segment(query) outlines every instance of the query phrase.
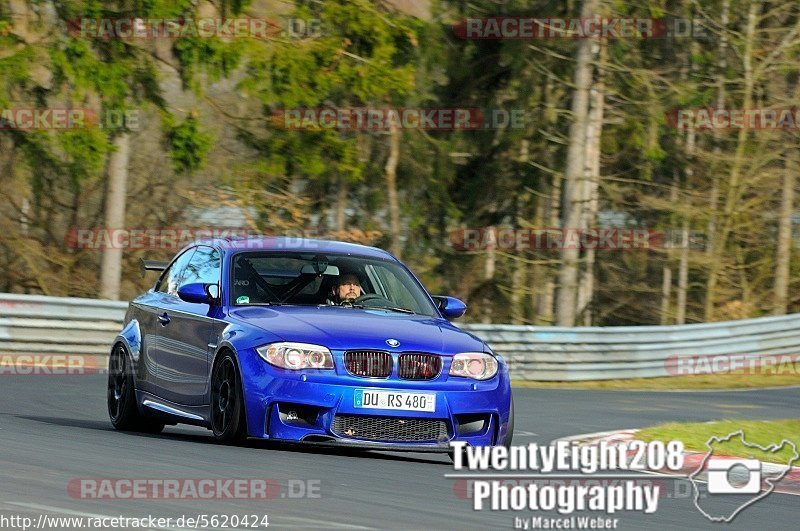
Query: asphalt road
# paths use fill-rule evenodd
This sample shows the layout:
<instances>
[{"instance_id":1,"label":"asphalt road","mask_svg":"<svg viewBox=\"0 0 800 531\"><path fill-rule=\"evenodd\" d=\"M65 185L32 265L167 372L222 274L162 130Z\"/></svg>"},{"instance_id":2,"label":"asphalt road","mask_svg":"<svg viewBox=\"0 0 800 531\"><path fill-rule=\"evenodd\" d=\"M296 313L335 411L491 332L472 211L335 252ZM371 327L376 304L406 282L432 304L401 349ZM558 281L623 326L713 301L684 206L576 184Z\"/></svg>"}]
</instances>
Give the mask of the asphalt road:
<instances>
[{"instance_id":1,"label":"asphalt road","mask_svg":"<svg viewBox=\"0 0 800 531\"><path fill-rule=\"evenodd\" d=\"M216 445L204 429L169 427L159 436L119 433L110 428L105 407L105 377L101 375L46 376L4 375L0 377L0 517L50 515L73 516L85 515L178 517L205 514L239 515L268 514L270 528L510 529L515 516L532 516L528 513L473 511L471 501L458 496L454 481L443 476L454 471L447 456L435 454L348 453L339 451L280 446L254 442L236 448ZM700 421L716 419L797 417L800 388L735 392L671 393L516 389L516 443L546 443L563 436L621 428L640 427L668 420ZM111 500L84 499L68 491L68 485L78 478L268 478L283 486L282 495L269 500L169 500L161 499ZM731 526L708 523L687 497L662 498L656 514L617 513L620 529L797 529L800 497L773 494L742 512ZM291 481L298 493L300 484L320 489L318 496L297 499L284 496Z\"/></svg>"}]
</instances>

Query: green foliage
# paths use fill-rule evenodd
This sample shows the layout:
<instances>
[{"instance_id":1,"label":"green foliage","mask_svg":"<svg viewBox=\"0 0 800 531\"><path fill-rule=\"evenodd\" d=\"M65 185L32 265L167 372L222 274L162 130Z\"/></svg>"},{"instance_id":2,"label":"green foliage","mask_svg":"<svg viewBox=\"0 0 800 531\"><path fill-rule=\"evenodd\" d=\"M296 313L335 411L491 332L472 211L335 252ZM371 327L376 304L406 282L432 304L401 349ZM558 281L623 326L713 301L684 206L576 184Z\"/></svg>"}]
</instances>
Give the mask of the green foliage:
<instances>
[{"instance_id":1,"label":"green foliage","mask_svg":"<svg viewBox=\"0 0 800 531\"><path fill-rule=\"evenodd\" d=\"M455 227L517 226L540 227L559 222L570 125L577 39L463 40L454 35L453 23L464 17L521 16L578 17L582 2L434 0L430 18L418 19L393 10L391 2L366 0L297 0L287 17L319 22L320 36L275 35L266 40L187 37L168 43L82 38L55 30L32 37L14 34L11 19L0 19L0 104L43 107L61 104L100 110L157 109L174 173L228 184L233 194L255 210L258 224L326 231L339 207L345 207L352 228L387 230L385 167L389 145L386 131L287 129L279 118L281 110L368 107L470 108L526 111L524 126L463 131L402 131L397 172L404 257L431 287L465 297L489 317L507 318L514 303L524 322L545 322L538 306L560 267L558 252L546 250L498 253L493 257L494 279L484 279L489 254L454 251L448 235ZM604 77L605 111L600 150L601 179L599 211L606 216L632 225L673 229L685 220L694 231L729 222L730 236L717 247L722 286L715 300L730 315L770 312L775 246L762 241L775 233L779 178L797 138L782 133L750 132L739 146L736 132L677 131L665 116L673 108L714 106L724 87L726 107L740 106L744 98L745 27L749 3L732 2L725 55L720 55L719 2L612 1L599 4L604 17L699 17L715 29L708 38L612 39L605 43ZM74 209L72 218L99 219L99 214L77 206L101 181L115 131L97 128L67 132L1 131L17 178L27 180L41 231L59 225L48 218L56 208ZM679 251L663 249L638 253L596 253L595 324L660 323L661 283L666 266L676 279ZM796 103L798 39L779 49L799 14L794 3L777 4L759 13L753 67L771 58L754 87L754 103L763 107L790 107ZM259 1L225 0L210 3L191 0L64 0L51 3L62 26L81 17L191 18L212 10L224 17L276 18ZM215 138L202 127L206 100L214 97L222 79L236 84L242 112L219 108L240 137L241 158L231 167L215 167ZM710 258L704 249L689 252L688 320L701 320ZM180 105L204 111L186 114L162 96L160 72L176 68L186 93ZM735 167L742 178L735 188L728 183ZM229 149L227 130L218 135ZM796 255L790 278L797 278ZM523 302L512 302L516 288ZM521 269L522 279L510 280Z\"/></svg>"},{"instance_id":2,"label":"green foliage","mask_svg":"<svg viewBox=\"0 0 800 531\"><path fill-rule=\"evenodd\" d=\"M239 64L242 57L242 45L237 41L226 43L216 39L194 37L180 38L175 42L173 49L182 67L180 71L184 88L190 88L195 92L202 92L204 84L197 76L198 69L209 75L209 81L217 81L223 77L229 76Z\"/></svg>"},{"instance_id":3,"label":"green foliage","mask_svg":"<svg viewBox=\"0 0 800 531\"><path fill-rule=\"evenodd\" d=\"M261 175L262 186L277 180L296 179L306 183L307 193L320 199L327 195L327 190L342 183L362 183L367 175L382 175L381 164L371 160L364 148L372 134L360 131L318 130L285 130L280 121L280 110L296 108L384 107L401 102L411 94L415 85L416 51L416 31L422 27L419 22L398 14L385 12L376 2L361 0L349 1L338 0L325 2L299 2L291 17L305 21L319 20L321 37L299 39L279 39L270 43L252 43L248 55L247 75L238 85L245 93L257 96L264 103L265 122L274 124L259 138L252 134L245 134L244 139L259 151L273 172Z\"/></svg>"},{"instance_id":4,"label":"green foliage","mask_svg":"<svg viewBox=\"0 0 800 531\"><path fill-rule=\"evenodd\" d=\"M64 158L63 168L73 185L76 191L80 189L80 184L85 180L99 174L103 168L107 156L111 148L110 139L100 128L87 128L70 131L66 131L55 136L56 143Z\"/></svg>"},{"instance_id":5,"label":"green foliage","mask_svg":"<svg viewBox=\"0 0 800 531\"><path fill-rule=\"evenodd\" d=\"M170 151L174 172L179 173L187 173L191 174L202 167L206 156L212 144L212 138L210 134L204 132L200 129L198 120L194 115L190 115L182 122L176 123L174 118L165 113L161 116L165 132L166 141Z\"/></svg>"},{"instance_id":6,"label":"green foliage","mask_svg":"<svg viewBox=\"0 0 800 531\"><path fill-rule=\"evenodd\" d=\"M20 92L24 92L27 88L32 88L29 76L29 68L34 57L34 50L30 48L25 48L20 52L1 59L0 60L0 85L2 88L0 91L0 102L7 104L14 96Z\"/></svg>"}]
</instances>

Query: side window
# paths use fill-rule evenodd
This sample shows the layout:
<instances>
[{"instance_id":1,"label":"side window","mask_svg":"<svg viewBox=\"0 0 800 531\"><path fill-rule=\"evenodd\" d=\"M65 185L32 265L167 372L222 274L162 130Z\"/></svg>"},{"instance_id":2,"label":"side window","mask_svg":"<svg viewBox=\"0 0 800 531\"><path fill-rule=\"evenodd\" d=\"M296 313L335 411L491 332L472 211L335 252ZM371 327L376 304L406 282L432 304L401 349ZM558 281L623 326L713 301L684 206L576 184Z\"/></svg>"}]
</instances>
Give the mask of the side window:
<instances>
[{"instance_id":1,"label":"side window","mask_svg":"<svg viewBox=\"0 0 800 531\"><path fill-rule=\"evenodd\" d=\"M219 252L211 247L203 246L199 246L186 267L183 275L179 282L179 286L191 283L218 284L221 276L221 260Z\"/></svg>"},{"instance_id":2,"label":"side window","mask_svg":"<svg viewBox=\"0 0 800 531\"><path fill-rule=\"evenodd\" d=\"M195 252L196 248L191 248L178 257L173 263L162 275L156 288L156 291L177 296L177 290L184 270Z\"/></svg>"}]
</instances>

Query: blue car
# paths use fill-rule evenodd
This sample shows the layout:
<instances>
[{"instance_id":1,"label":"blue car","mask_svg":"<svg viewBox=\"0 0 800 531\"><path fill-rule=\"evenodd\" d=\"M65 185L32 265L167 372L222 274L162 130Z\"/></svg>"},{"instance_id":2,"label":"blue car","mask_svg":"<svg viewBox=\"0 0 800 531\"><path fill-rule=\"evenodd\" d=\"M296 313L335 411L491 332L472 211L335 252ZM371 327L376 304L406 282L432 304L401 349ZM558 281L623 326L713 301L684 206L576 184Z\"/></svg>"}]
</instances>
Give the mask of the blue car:
<instances>
[{"instance_id":1,"label":"blue car","mask_svg":"<svg viewBox=\"0 0 800 531\"><path fill-rule=\"evenodd\" d=\"M110 419L116 429L157 433L167 425L182 423L207 427L217 441L231 443L248 437L263 439L386 450L449 452L449 441L464 441L472 446L510 445L513 432L513 403L506 363L481 340L448 322L466 312L466 305L453 297L432 297L404 264L384 250L349 243L304 239L263 237L201 240L181 250L170 263L144 262L145 269L162 271L153 288L130 302L122 329L111 347L107 396Z\"/></svg>"}]
</instances>

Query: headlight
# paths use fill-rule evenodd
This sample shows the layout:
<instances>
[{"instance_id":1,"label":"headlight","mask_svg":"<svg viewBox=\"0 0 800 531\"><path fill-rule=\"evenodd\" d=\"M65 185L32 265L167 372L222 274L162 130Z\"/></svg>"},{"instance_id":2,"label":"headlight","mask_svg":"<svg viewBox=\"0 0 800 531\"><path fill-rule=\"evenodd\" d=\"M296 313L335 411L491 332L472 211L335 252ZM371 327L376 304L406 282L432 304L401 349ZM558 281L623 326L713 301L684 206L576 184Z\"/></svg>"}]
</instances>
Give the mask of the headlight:
<instances>
[{"instance_id":1,"label":"headlight","mask_svg":"<svg viewBox=\"0 0 800 531\"><path fill-rule=\"evenodd\" d=\"M451 376L465 377L480 380L485 380L490 378L497 374L498 368L498 362L492 355L485 353L461 353L454 356L451 362L449 374Z\"/></svg>"},{"instance_id":2,"label":"headlight","mask_svg":"<svg viewBox=\"0 0 800 531\"><path fill-rule=\"evenodd\" d=\"M310 344L287 342L281 342L262 346L256 349L261 358L275 366L291 370L312 369L333 369L334 365L331 353L326 347Z\"/></svg>"}]
</instances>

